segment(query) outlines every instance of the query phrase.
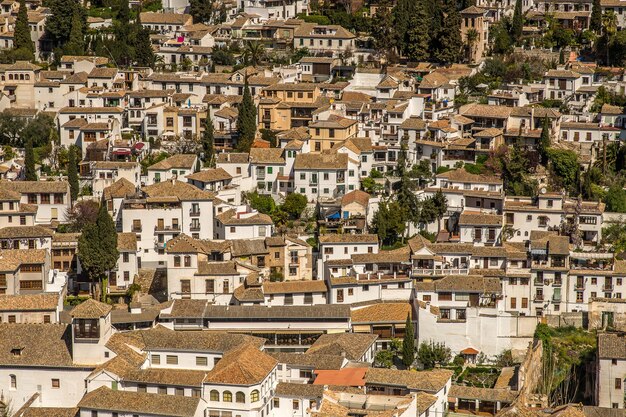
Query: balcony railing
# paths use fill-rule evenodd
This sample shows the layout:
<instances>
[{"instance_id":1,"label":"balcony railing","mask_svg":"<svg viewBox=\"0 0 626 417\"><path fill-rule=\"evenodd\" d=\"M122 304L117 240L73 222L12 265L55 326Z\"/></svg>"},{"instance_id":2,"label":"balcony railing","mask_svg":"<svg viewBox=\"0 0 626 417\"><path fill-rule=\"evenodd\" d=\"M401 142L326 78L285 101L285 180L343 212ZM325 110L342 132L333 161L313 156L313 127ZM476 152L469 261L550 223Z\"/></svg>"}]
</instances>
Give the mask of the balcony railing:
<instances>
[{"instance_id":1,"label":"balcony railing","mask_svg":"<svg viewBox=\"0 0 626 417\"><path fill-rule=\"evenodd\" d=\"M614 287L612 284L607 284L603 285L603 291L604 291L608 292L613 291Z\"/></svg>"},{"instance_id":2,"label":"balcony railing","mask_svg":"<svg viewBox=\"0 0 626 417\"><path fill-rule=\"evenodd\" d=\"M131 231L132 232L137 233L141 233L142 231L142 226L132 226Z\"/></svg>"},{"instance_id":3,"label":"balcony railing","mask_svg":"<svg viewBox=\"0 0 626 417\"><path fill-rule=\"evenodd\" d=\"M413 275L467 275L470 269L464 268L440 269L425 268L413 268L412 271Z\"/></svg>"},{"instance_id":4,"label":"balcony railing","mask_svg":"<svg viewBox=\"0 0 626 417\"><path fill-rule=\"evenodd\" d=\"M189 231L200 231L201 228L199 224L197 225L192 224L189 229L191 230Z\"/></svg>"},{"instance_id":5,"label":"balcony railing","mask_svg":"<svg viewBox=\"0 0 626 417\"><path fill-rule=\"evenodd\" d=\"M553 286L558 287L562 286L562 281L560 280L556 280L553 282Z\"/></svg>"},{"instance_id":6,"label":"balcony railing","mask_svg":"<svg viewBox=\"0 0 626 417\"><path fill-rule=\"evenodd\" d=\"M537 294L535 295L533 300L536 302L540 302L544 301L544 295L542 294Z\"/></svg>"},{"instance_id":7,"label":"balcony railing","mask_svg":"<svg viewBox=\"0 0 626 417\"><path fill-rule=\"evenodd\" d=\"M200 209L192 209L194 208L190 209L189 214L190 216L195 217L200 216Z\"/></svg>"},{"instance_id":8,"label":"balcony railing","mask_svg":"<svg viewBox=\"0 0 626 417\"><path fill-rule=\"evenodd\" d=\"M155 248L156 250L165 249L166 245L166 242L157 242L159 241L155 242Z\"/></svg>"},{"instance_id":9,"label":"balcony railing","mask_svg":"<svg viewBox=\"0 0 626 417\"><path fill-rule=\"evenodd\" d=\"M585 287L585 283L583 282L579 282L575 283L575 289L578 290L583 290Z\"/></svg>"},{"instance_id":10,"label":"balcony railing","mask_svg":"<svg viewBox=\"0 0 626 417\"><path fill-rule=\"evenodd\" d=\"M180 225L176 225L166 226L162 225L160 226L158 225L154 227L155 232L179 232L180 230Z\"/></svg>"}]
</instances>

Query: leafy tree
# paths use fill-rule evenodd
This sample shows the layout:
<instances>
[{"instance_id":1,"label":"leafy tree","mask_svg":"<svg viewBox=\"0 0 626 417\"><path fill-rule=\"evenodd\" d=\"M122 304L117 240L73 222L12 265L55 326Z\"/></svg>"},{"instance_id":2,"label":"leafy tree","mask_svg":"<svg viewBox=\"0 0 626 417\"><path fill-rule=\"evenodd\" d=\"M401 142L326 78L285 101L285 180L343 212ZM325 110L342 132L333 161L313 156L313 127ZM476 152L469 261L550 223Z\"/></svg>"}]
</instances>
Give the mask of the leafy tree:
<instances>
[{"instance_id":1,"label":"leafy tree","mask_svg":"<svg viewBox=\"0 0 626 417\"><path fill-rule=\"evenodd\" d=\"M281 210L288 214L291 219L298 219L306 208L308 202L306 196L296 193L289 193L280 207Z\"/></svg>"},{"instance_id":2,"label":"leafy tree","mask_svg":"<svg viewBox=\"0 0 626 417\"><path fill-rule=\"evenodd\" d=\"M276 210L276 205L272 197L268 195L261 195L256 191L245 194L245 197L248 202L252 208L256 210L260 213L270 215Z\"/></svg>"},{"instance_id":3,"label":"leafy tree","mask_svg":"<svg viewBox=\"0 0 626 417\"><path fill-rule=\"evenodd\" d=\"M62 47L69 41L73 26L73 21L77 14L82 23L82 28L84 28L86 23L86 13L79 0L48 0L47 5L50 9L50 14L46 20L45 30L47 39L51 41L54 47Z\"/></svg>"},{"instance_id":4,"label":"leafy tree","mask_svg":"<svg viewBox=\"0 0 626 417\"><path fill-rule=\"evenodd\" d=\"M391 45L396 45L397 41L396 36L397 30L394 25L394 19L391 10L391 5L385 0L380 3L372 20L371 31L371 35L373 39L373 46L377 53L384 56L387 61L389 61L393 52Z\"/></svg>"},{"instance_id":5,"label":"leafy tree","mask_svg":"<svg viewBox=\"0 0 626 417\"><path fill-rule=\"evenodd\" d=\"M32 141L28 140L26 144L25 149L25 179L28 181L34 181L38 180L35 165L35 158L34 154Z\"/></svg>"},{"instance_id":6,"label":"leafy tree","mask_svg":"<svg viewBox=\"0 0 626 417\"><path fill-rule=\"evenodd\" d=\"M212 20L214 11L213 6L213 0L189 0L189 12L193 18L194 23L203 23L210 24Z\"/></svg>"},{"instance_id":7,"label":"leafy tree","mask_svg":"<svg viewBox=\"0 0 626 417\"><path fill-rule=\"evenodd\" d=\"M590 29L598 35L602 29L602 15L601 0L593 0L592 10L590 24Z\"/></svg>"},{"instance_id":8,"label":"leafy tree","mask_svg":"<svg viewBox=\"0 0 626 417\"><path fill-rule=\"evenodd\" d=\"M17 55L17 59L29 60L34 60L34 45L30 33L30 27L28 21L27 8L25 0L20 0L20 4L14 30L14 49Z\"/></svg>"},{"instance_id":9,"label":"leafy tree","mask_svg":"<svg viewBox=\"0 0 626 417\"><path fill-rule=\"evenodd\" d=\"M405 234L406 224L404 210L398 202L381 201L379 205L378 210L373 216L372 223L370 227L373 232L377 234L379 239L383 245L393 245Z\"/></svg>"},{"instance_id":10,"label":"leafy tree","mask_svg":"<svg viewBox=\"0 0 626 417\"><path fill-rule=\"evenodd\" d=\"M202 146L204 162L205 166L211 167L215 167L215 159L214 136L214 127L213 122L208 111L207 112L207 116L205 120L204 126L204 130L202 134Z\"/></svg>"},{"instance_id":11,"label":"leafy tree","mask_svg":"<svg viewBox=\"0 0 626 417\"><path fill-rule=\"evenodd\" d=\"M211 55L213 62L217 65L221 65L230 66L235 65L236 61L234 56L231 52L224 48L218 48L213 51L212 56Z\"/></svg>"},{"instance_id":12,"label":"leafy tree","mask_svg":"<svg viewBox=\"0 0 626 417\"><path fill-rule=\"evenodd\" d=\"M516 0L513 17L511 28L511 36L515 42L519 41L522 35L523 27L523 17L522 4L522 0Z\"/></svg>"},{"instance_id":13,"label":"leafy tree","mask_svg":"<svg viewBox=\"0 0 626 417\"><path fill-rule=\"evenodd\" d=\"M511 51L512 47L512 40L509 33L504 24L506 22L502 21L490 27L490 39L493 39L492 48L493 53L498 54L505 54Z\"/></svg>"},{"instance_id":14,"label":"leafy tree","mask_svg":"<svg viewBox=\"0 0 626 417\"><path fill-rule=\"evenodd\" d=\"M626 191L621 183L617 182L610 187L605 197L604 202L605 202L607 211L611 212L626 213Z\"/></svg>"},{"instance_id":15,"label":"leafy tree","mask_svg":"<svg viewBox=\"0 0 626 417\"><path fill-rule=\"evenodd\" d=\"M270 147L274 148L278 147L278 144L276 132L275 132L270 129L260 129L261 137L261 138L266 141L270 143Z\"/></svg>"},{"instance_id":16,"label":"leafy tree","mask_svg":"<svg viewBox=\"0 0 626 417\"><path fill-rule=\"evenodd\" d=\"M547 116L545 116L542 123L542 128L540 140L538 146L538 151L540 155L542 164L546 165L548 161L548 151L551 145L550 128L550 124L549 120Z\"/></svg>"},{"instance_id":17,"label":"leafy tree","mask_svg":"<svg viewBox=\"0 0 626 417\"><path fill-rule=\"evenodd\" d=\"M405 333L402 344L402 361L405 366L409 368L413 362L415 358L415 341L413 328L413 324L409 313L407 315L405 329Z\"/></svg>"},{"instance_id":18,"label":"leafy tree","mask_svg":"<svg viewBox=\"0 0 626 417\"><path fill-rule=\"evenodd\" d=\"M394 356L395 356L393 352L389 350L381 350L376 353L374 362L377 367L386 368L392 368L394 364Z\"/></svg>"},{"instance_id":19,"label":"leafy tree","mask_svg":"<svg viewBox=\"0 0 626 417\"><path fill-rule=\"evenodd\" d=\"M515 365L515 363L513 359L512 352L510 349L501 352L500 354L496 355L495 361L495 365L500 368L505 367L510 367Z\"/></svg>"},{"instance_id":20,"label":"leafy tree","mask_svg":"<svg viewBox=\"0 0 626 417\"><path fill-rule=\"evenodd\" d=\"M626 250L626 223L624 221L612 223L608 226L602 229L602 240L603 244L609 245L612 251L616 253L620 253Z\"/></svg>"},{"instance_id":21,"label":"leafy tree","mask_svg":"<svg viewBox=\"0 0 626 417\"><path fill-rule=\"evenodd\" d=\"M548 152L553 180L560 185L566 190L572 194L578 194L580 166L578 160L578 156L574 151L566 150L550 149Z\"/></svg>"},{"instance_id":22,"label":"leafy tree","mask_svg":"<svg viewBox=\"0 0 626 417\"><path fill-rule=\"evenodd\" d=\"M237 146L237 150L241 152L249 152L250 149L255 137L256 131L256 107L250 92L248 80L246 76L242 102L239 108L237 123L237 131L238 135Z\"/></svg>"},{"instance_id":23,"label":"leafy tree","mask_svg":"<svg viewBox=\"0 0 626 417\"><path fill-rule=\"evenodd\" d=\"M133 62L134 51L133 46L134 41L133 36L133 29L130 22L131 18L131 14L129 2L125 0L118 0L117 7L117 13L115 23L115 34L114 51L112 51L116 61L120 65L129 65Z\"/></svg>"},{"instance_id":24,"label":"leafy tree","mask_svg":"<svg viewBox=\"0 0 626 417\"><path fill-rule=\"evenodd\" d=\"M40 147L45 145L49 142L51 130L55 129L54 119L45 113L40 113L34 118L27 122L20 134L20 138L24 143L28 141L32 142L33 147Z\"/></svg>"},{"instance_id":25,"label":"leafy tree","mask_svg":"<svg viewBox=\"0 0 626 417\"><path fill-rule=\"evenodd\" d=\"M395 185L395 199L402 209L401 213L405 222L411 222L415 224L420 221L420 209L419 202L415 193L416 185L415 181L409 175L407 170L408 162L407 158L408 137L406 134L402 139L396 169L397 174L400 180Z\"/></svg>"},{"instance_id":26,"label":"leafy tree","mask_svg":"<svg viewBox=\"0 0 626 417\"><path fill-rule=\"evenodd\" d=\"M74 204L71 209L68 209L66 214L69 224L68 230L72 232L82 232L87 225L95 224L97 220L99 212L99 203L93 200L83 200Z\"/></svg>"},{"instance_id":27,"label":"leafy tree","mask_svg":"<svg viewBox=\"0 0 626 417\"><path fill-rule=\"evenodd\" d=\"M80 14L80 12L76 9L72 18L71 25L71 29L68 41L65 45L63 49L65 54L70 55L84 55L85 51L84 32L84 23Z\"/></svg>"},{"instance_id":28,"label":"leafy tree","mask_svg":"<svg viewBox=\"0 0 626 417\"><path fill-rule=\"evenodd\" d=\"M265 57L265 49L262 43L255 41L248 41L245 43L243 56L245 65L251 65L256 67Z\"/></svg>"},{"instance_id":29,"label":"leafy tree","mask_svg":"<svg viewBox=\"0 0 626 417\"><path fill-rule=\"evenodd\" d=\"M431 341L430 343L424 342L421 343L418 350L417 355L419 362L423 365L425 369L432 369L438 364L445 365L452 359L451 350L443 343L436 343Z\"/></svg>"},{"instance_id":30,"label":"leafy tree","mask_svg":"<svg viewBox=\"0 0 626 417\"><path fill-rule=\"evenodd\" d=\"M115 228L115 224L104 205L101 205L95 223L85 226L78 242L78 255L82 266L85 270L93 283L97 280L104 281L108 272L115 267L118 260L119 254L117 247L117 233ZM102 296L104 302L106 299L106 285L102 285Z\"/></svg>"},{"instance_id":31,"label":"leafy tree","mask_svg":"<svg viewBox=\"0 0 626 417\"><path fill-rule=\"evenodd\" d=\"M80 190L79 183L77 161L76 151L74 147L69 148L69 158L67 170L68 174L68 180L70 187L70 193L72 201L76 201Z\"/></svg>"}]
</instances>

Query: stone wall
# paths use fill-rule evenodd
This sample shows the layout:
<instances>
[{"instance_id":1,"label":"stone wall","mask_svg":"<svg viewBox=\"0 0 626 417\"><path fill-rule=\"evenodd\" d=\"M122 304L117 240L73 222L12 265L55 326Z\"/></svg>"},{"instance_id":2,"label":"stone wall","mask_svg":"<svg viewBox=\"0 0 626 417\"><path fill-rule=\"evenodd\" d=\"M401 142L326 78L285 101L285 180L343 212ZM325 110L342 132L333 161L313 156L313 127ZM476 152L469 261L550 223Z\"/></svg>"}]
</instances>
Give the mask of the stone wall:
<instances>
[{"instance_id":1,"label":"stone wall","mask_svg":"<svg viewBox=\"0 0 626 417\"><path fill-rule=\"evenodd\" d=\"M515 403L525 406L538 405L542 407L547 407L547 399L539 397L536 393L542 376L542 368L543 346L541 340L535 340L530 343L524 360L520 366L518 374L518 383L520 394Z\"/></svg>"}]
</instances>

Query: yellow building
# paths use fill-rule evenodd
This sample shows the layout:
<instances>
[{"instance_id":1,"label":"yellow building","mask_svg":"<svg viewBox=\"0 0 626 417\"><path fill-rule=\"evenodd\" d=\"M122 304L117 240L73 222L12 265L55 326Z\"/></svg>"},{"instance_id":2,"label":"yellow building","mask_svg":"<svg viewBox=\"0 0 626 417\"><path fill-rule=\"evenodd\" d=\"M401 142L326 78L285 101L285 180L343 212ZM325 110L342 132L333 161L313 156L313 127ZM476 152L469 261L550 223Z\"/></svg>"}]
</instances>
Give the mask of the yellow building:
<instances>
[{"instance_id":1,"label":"yellow building","mask_svg":"<svg viewBox=\"0 0 626 417\"><path fill-rule=\"evenodd\" d=\"M341 142L349 138L356 137L358 130L358 126L357 121L339 116L335 115L331 115L327 120L319 120L309 124L309 132L311 136L311 152L319 152L331 149L336 143Z\"/></svg>"},{"instance_id":2,"label":"yellow building","mask_svg":"<svg viewBox=\"0 0 626 417\"><path fill-rule=\"evenodd\" d=\"M318 84L308 83L300 83L298 84L277 84L264 88L261 94L259 105L259 128L281 131L288 130L295 127L306 126L312 121L312 112L329 103L327 98L321 96Z\"/></svg>"}]
</instances>

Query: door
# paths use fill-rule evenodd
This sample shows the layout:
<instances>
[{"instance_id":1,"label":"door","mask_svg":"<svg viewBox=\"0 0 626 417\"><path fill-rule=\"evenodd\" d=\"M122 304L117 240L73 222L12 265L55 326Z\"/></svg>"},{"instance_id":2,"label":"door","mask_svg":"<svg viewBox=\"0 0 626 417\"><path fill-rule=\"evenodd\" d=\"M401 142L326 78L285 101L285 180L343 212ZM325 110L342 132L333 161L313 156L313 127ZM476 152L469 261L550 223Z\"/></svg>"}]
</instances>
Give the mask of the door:
<instances>
[{"instance_id":1,"label":"door","mask_svg":"<svg viewBox=\"0 0 626 417\"><path fill-rule=\"evenodd\" d=\"M110 272L109 275L109 285L110 287L117 286L116 277L116 273L114 272Z\"/></svg>"},{"instance_id":2,"label":"door","mask_svg":"<svg viewBox=\"0 0 626 417\"><path fill-rule=\"evenodd\" d=\"M483 268L486 269L489 267L489 260L488 258L484 258L483 263Z\"/></svg>"},{"instance_id":3,"label":"door","mask_svg":"<svg viewBox=\"0 0 626 417\"><path fill-rule=\"evenodd\" d=\"M469 299L470 297L470 306L478 306L479 304L479 294L473 293L471 293Z\"/></svg>"}]
</instances>

